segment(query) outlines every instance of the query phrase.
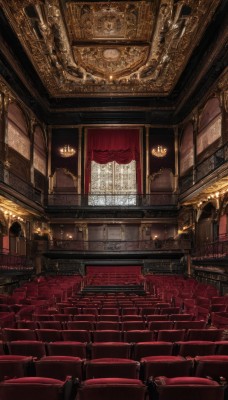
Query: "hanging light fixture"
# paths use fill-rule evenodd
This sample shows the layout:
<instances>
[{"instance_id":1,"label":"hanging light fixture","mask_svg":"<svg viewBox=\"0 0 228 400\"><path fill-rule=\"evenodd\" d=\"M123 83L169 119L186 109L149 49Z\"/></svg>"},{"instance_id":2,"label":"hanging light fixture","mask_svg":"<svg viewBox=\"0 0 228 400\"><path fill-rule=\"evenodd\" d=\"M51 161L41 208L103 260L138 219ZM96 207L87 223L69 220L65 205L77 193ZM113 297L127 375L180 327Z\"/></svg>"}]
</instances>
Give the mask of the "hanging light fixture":
<instances>
[{"instance_id":1,"label":"hanging light fixture","mask_svg":"<svg viewBox=\"0 0 228 400\"><path fill-rule=\"evenodd\" d=\"M59 149L60 156L66 158L74 156L76 152L76 149L75 149L69 145L65 145Z\"/></svg>"},{"instance_id":2,"label":"hanging light fixture","mask_svg":"<svg viewBox=\"0 0 228 400\"><path fill-rule=\"evenodd\" d=\"M162 146L163 145L157 145L156 147L152 148L151 153L154 156L160 158L165 157L167 154L167 148Z\"/></svg>"}]
</instances>

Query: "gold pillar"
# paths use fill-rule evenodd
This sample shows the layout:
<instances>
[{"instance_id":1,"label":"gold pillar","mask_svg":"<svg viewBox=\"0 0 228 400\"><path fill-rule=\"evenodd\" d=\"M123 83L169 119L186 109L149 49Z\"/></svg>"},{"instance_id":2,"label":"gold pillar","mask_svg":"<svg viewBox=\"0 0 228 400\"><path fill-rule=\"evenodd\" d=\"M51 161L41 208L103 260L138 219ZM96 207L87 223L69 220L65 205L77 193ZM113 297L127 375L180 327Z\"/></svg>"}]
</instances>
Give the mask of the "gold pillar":
<instances>
[{"instance_id":1,"label":"gold pillar","mask_svg":"<svg viewBox=\"0 0 228 400\"><path fill-rule=\"evenodd\" d=\"M81 163L82 157L82 127L79 127L79 132L78 149L78 194L81 194L81 178L82 172L81 167L82 167Z\"/></svg>"},{"instance_id":2,"label":"gold pillar","mask_svg":"<svg viewBox=\"0 0 228 400\"><path fill-rule=\"evenodd\" d=\"M52 127L50 126L48 126L47 136L48 150L48 155L47 168L48 172L49 186L49 192L50 194L53 190L53 184L51 176L51 153L52 149L51 145L52 133Z\"/></svg>"},{"instance_id":3,"label":"gold pillar","mask_svg":"<svg viewBox=\"0 0 228 400\"><path fill-rule=\"evenodd\" d=\"M149 131L150 127L148 126L146 126L146 193L149 194L150 192L149 177L150 173L149 168Z\"/></svg>"},{"instance_id":4,"label":"gold pillar","mask_svg":"<svg viewBox=\"0 0 228 400\"><path fill-rule=\"evenodd\" d=\"M191 276L191 267L192 263L191 262L191 258L190 254L187 254L187 272L188 276Z\"/></svg>"},{"instance_id":5,"label":"gold pillar","mask_svg":"<svg viewBox=\"0 0 228 400\"><path fill-rule=\"evenodd\" d=\"M175 168L174 185L174 192L176 192L178 191L178 187L179 169L179 147L178 142L179 144L178 126L177 125L174 129L174 142L175 160Z\"/></svg>"}]
</instances>

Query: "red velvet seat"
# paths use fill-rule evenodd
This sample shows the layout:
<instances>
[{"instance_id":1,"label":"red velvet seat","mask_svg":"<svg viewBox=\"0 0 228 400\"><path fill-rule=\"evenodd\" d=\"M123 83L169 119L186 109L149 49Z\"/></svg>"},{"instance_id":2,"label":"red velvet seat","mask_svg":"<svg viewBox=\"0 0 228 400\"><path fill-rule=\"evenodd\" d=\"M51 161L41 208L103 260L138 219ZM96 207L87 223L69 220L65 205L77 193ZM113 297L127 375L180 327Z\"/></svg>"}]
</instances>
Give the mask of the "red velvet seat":
<instances>
[{"instance_id":1,"label":"red velvet seat","mask_svg":"<svg viewBox=\"0 0 228 400\"><path fill-rule=\"evenodd\" d=\"M151 330L163 330L172 329L173 327L173 321L151 321L150 323L149 321L148 328Z\"/></svg>"},{"instance_id":2,"label":"red velvet seat","mask_svg":"<svg viewBox=\"0 0 228 400\"><path fill-rule=\"evenodd\" d=\"M47 349L48 355L55 355L60 356L58 355L79 357L83 359L86 358L86 344L81 342L71 341L63 341L61 342L56 342L48 343L47 345Z\"/></svg>"},{"instance_id":3,"label":"red velvet seat","mask_svg":"<svg viewBox=\"0 0 228 400\"><path fill-rule=\"evenodd\" d=\"M123 331L136 330L143 330L145 329L145 325L144 321L124 321L126 322L122 322L122 329Z\"/></svg>"},{"instance_id":4,"label":"red velvet seat","mask_svg":"<svg viewBox=\"0 0 228 400\"><path fill-rule=\"evenodd\" d=\"M160 312L161 316L163 314L167 314L169 315L174 314L178 314L179 312L179 307L163 307L165 308L161 308Z\"/></svg>"},{"instance_id":5,"label":"red velvet seat","mask_svg":"<svg viewBox=\"0 0 228 400\"><path fill-rule=\"evenodd\" d=\"M96 323L96 330L119 330L120 326L119 322L109 321L100 321Z\"/></svg>"},{"instance_id":6,"label":"red velvet seat","mask_svg":"<svg viewBox=\"0 0 228 400\"><path fill-rule=\"evenodd\" d=\"M71 321L73 317L71 314L60 313L58 314L54 314L54 320L57 321L64 322Z\"/></svg>"},{"instance_id":7,"label":"red velvet seat","mask_svg":"<svg viewBox=\"0 0 228 400\"><path fill-rule=\"evenodd\" d=\"M111 322L119 322L120 318L119 315L116 315L112 314L114 315L110 314L112 315L108 314L104 314L97 317L97 319L98 322L106 322L104 321Z\"/></svg>"},{"instance_id":8,"label":"red velvet seat","mask_svg":"<svg viewBox=\"0 0 228 400\"><path fill-rule=\"evenodd\" d=\"M147 321L149 325L149 322L154 321L168 321L169 319L169 318L168 314L162 314L164 315L156 314L152 314L154 315L149 314L148 316L147 314Z\"/></svg>"},{"instance_id":9,"label":"red velvet seat","mask_svg":"<svg viewBox=\"0 0 228 400\"><path fill-rule=\"evenodd\" d=\"M92 359L101 358L110 358L108 357L115 358L129 358L130 356L130 352L131 348L130 344L122 342L100 342L98 343L92 343L91 348L91 357Z\"/></svg>"},{"instance_id":10,"label":"red velvet seat","mask_svg":"<svg viewBox=\"0 0 228 400\"><path fill-rule=\"evenodd\" d=\"M43 329L53 329L60 330L62 329L62 325L61 321L54 321L50 320L52 321L39 321L38 324L39 326L36 328Z\"/></svg>"},{"instance_id":11,"label":"red velvet seat","mask_svg":"<svg viewBox=\"0 0 228 400\"><path fill-rule=\"evenodd\" d=\"M2 332L4 341L8 342L12 341L23 340L35 340L37 339L35 331L30 329L26 329L20 328L22 329L5 328Z\"/></svg>"},{"instance_id":12,"label":"red velvet seat","mask_svg":"<svg viewBox=\"0 0 228 400\"><path fill-rule=\"evenodd\" d=\"M118 330L109 330L104 329L102 330L97 330L93 332L93 342L121 342L122 338L122 332Z\"/></svg>"},{"instance_id":13,"label":"red velvet seat","mask_svg":"<svg viewBox=\"0 0 228 400\"><path fill-rule=\"evenodd\" d=\"M133 357L134 359L139 361L141 358L149 356L164 355L171 355L173 350L173 344L170 342L138 342L140 343L135 343L133 353Z\"/></svg>"},{"instance_id":14,"label":"red velvet seat","mask_svg":"<svg viewBox=\"0 0 228 400\"><path fill-rule=\"evenodd\" d=\"M61 332L63 341L74 341L83 342L87 342L87 343L91 341L91 332L87 330L71 330L67 329L69 330L62 330Z\"/></svg>"},{"instance_id":15,"label":"red velvet seat","mask_svg":"<svg viewBox=\"0 0 228 400\"><path fill-rule=\"evenodd\" d=\"M158 395L159 400L219 400L223 400L224 396L224 391L223 387L216 382L208 379L196 377L177 377L173 378L163 377L159 377L155 379L156 388Z\"/></svg>"},{"instance_id":16,"label":"red velvet seat","mask_svg":"<svg viewBox=\"0 0 228 400\"><path fill-rule=\"evenodd\" d=\"M39 328L39 326L38 322L34 321L22 320L17 322L17 329L27 329L34 330L38 328ZM52 320L51 322L53 322Z\"/></svg>"},{"instance_id":17,"label":"red velvet seat","mask_svg":"<svg viewBox=\"0 0 228 400\"><path fill-rule=\"evenodd\" d=\"M96 320L96 315L92 314L84 314L86 313L83 314L73 315L73 321L88 321L95 322Z\"/></svg>"},{"instance_id":18,"label":"red velvet seat","mask_svg":"<svg viewBox=\"0 0 228 400\"><path fill-rule=\"evenodd\" d=\"M189 376L192 368L192 361L184 358L180 356L164 355L160 356L155 356L143 357L140 361L141 365L142 379L145 381L151 377L164 376L170 377L185 376Z\"/></svg>"},{"instance_id":19,"label":"red velvet seat","mask_svg":"<svg viewBox=\"0 0 228 400\"><path fill-rule=\"evenodd\" d=\"M213 341L217 341L221 340L223 334L223 330L221 329L189 329L187 332L187 340L202 340Z\"/></svg>"},{"instance_id":20,"label":"red velvet seat","mask_svg":"<svg viewBox=\"0 0 228 400\"><path fill-rule=\"evenodd\" d=\"M216 345L214 342L210 341L188 341L184 342L180 341L182 342L177 342L178 350L178 355L185 357L189 356L190 357L194 357L198 355L211 355L215 354L216 349Z\"/></svg>"},{"instance_id":21,"label":"red velvet seat","mask_svg":"<svg viewBox=\"0 0 228 400\"><path fill-rule=\"evenodd\" d=\"M226 341L221 341L215 342L216 346L216 354L223 355L228 355L228 340Z\"/></svg>"},{"instance_id":22,"label":"red velvet seat","mask_svg":"<svg viewBox=\"0 0 228 400\"><path fill-rule=\"evenodd\" d=\"M112 307L108 308L104 307L100 310L100 315L119 315L119 308L117 307Z\"/></svg>"},{"instance_id":23,"label":"red velvet seat","mask_svg":"<svg viewBox=\"0 0 228 400\"><path fill-rule=\"evenodd\" d=\"M206 325L206 321L174 321L174 329L204 329Z\"/></svg>"},{"instance_id":24,"label":"red velvet seat","mask_svg":"<svg viewBox=\"0 0 228 400\"><path fill-rule=\"evenodd\" d=\"M46 355L46 351L44 342L39 341L19 340L17 341L12 341L7 343L9 354L16 355L32 356L35 357L40 358Z\"/></svg>"},{"instance_id":25,"label":"red velvet seat","mask_svg":"<svg viewBox=\"0 0 228 400\"><path fill-rule=\"evenodd\" d=\"M143 342L152 341L153 339L153 332L148 330L130 330L132 331L127 331L123 332L123 336L124 342L133 343L139 342Z\"/></svg>"},{"instance_id":26,"label":"red velvet seat","mask_svg":"<svg viewBox=\"0 0 228 400\"><path fill-rule=\"evenodd\" d=\"M94 330L94 323L91 321L69 321L66 323L67 329L72 330L87 330L91 331Z\"/></svg>"},{"instance_id":27,"label":"red velvet seat","mask_svg":"<svg viewBox=\"0 0 228 400\"><path fill-rule=\"evenodd\" d=\"M0 400L13 400L17 399L30 400L64 400L64 382L60 380L50 378L40 377L25 377L23 378L11 379L0 383Z\"/></svg>"},{"instance_id":28,"label":"red velvet seat","mask_svg":"<svg viewBox=\"0 0 228 400\"><path fill-rule=\"evenodd\" d=\"M168 330L160 330L158 331L157 340L160 341L164 341L173 342L185 340L185 331L184 329L180 330L170 329Z\"/></svg>"},{"instance_id":29,"label":"red velvet seat","mask_svg":"<svg viewBox=\"0 0 228 400\"><path fill-rule=\"evenodd\" d=\"M210 377L216 380L222 377L228 380L228 355L212 355L208 356L199 356L195 357L195 376L206 377Z\"/></svg>"},{"instance_id":30,"label":"red velvet seat","mask_svg":"<svg viewBox=\"0 0 228 400\"><path fill-rule=\"evenodd\" d=\"M143 317L140 315L136 315L132 314L134 315L130 314L132 315L123 315L122 318L122 322L129 321L143 321Z\"/></svg>"},{"instance_id":31,"label":"red velvet seat","mask_svg":"<svg viewBox=\"0 0 228 400\"><path fill-rule=\"evenodd\" d=\"M192 321L194 319L194 315L192 314L170 314L169 317L170 320L175 321Z\"/></svg>"},{"instance_id":32,"label":"red velvet seat","mask_svg":"<svg viewBox=\"0 0 228 400\"><path fill-rule=\"evenodd\" d=\"M133 378L135 379L139 377L139 363L133 360L120 358L101 358L97 359L90 360L85 362L85 371L86 379L99 378L110 377Z\"/></svg>"},{"instance_id":33,"label":"red velvet seat","mask_svg":"<svg viewBox=\"0 0 228 400\"><path fill-rule=\"evenodd\" d=\"M21 377L25 376L29 374L32 361L32 357L25 356L19 355L0 355L0 381L11 378L16 377Z\"/></svg>"},{"instance_id":34,"label":"red velvet seat","mask_svg":"<svg viewBox=\"0 0 228 400\"><path fill-rule=\"evenodd\" d=\"M65 381L68 376L72 376L79 379L81 382L82 376L82 369L83 363L82 359L78 357L68 356L46 356L35 362L35 368L37 377L38 376L46 377L58 379Z\"/></svg>"},{"instance_id":35,"label":"red velvet seat","mask_svg":"<svg viewBox=\"0 0 228 400\"><path fill-rule=\"evenodd\" d=\"M62 340L61 330L51 329L36 329L36 332L37 338L39 341L48 342L53 342Z\"/></svg>"},{"instance_id":36,"label":"red velvet seat","mask_svg":"<svg viewBox=\"0 0 228 400\"><path fill-rule=\"evenodd\" d=\"M78 392L78 396L77 400L101 400L105 399L112 400L124 400L128 399L133 400L144 400L145 397L146 387L141 381L137 379L119 378L98 378L96 379L90 379L85 381L81 387Z\"/></svg>"}]
</instances>

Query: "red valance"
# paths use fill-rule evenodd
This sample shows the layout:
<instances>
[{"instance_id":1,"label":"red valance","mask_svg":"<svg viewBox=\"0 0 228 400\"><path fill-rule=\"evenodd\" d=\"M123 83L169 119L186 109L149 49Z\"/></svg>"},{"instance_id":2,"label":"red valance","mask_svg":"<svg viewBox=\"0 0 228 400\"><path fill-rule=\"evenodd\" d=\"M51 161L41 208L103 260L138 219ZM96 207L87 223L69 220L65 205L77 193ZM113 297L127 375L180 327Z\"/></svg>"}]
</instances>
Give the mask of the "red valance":
<instances>
[{"instance_id":1,"label":"red valance","mask_svg":"<svg viewBox=\"0 0 228 400\"><path fill-rule=\"evenodd\" d=\"M90 128L87 133L87 153L86 160L85 183L85 193L89 193L89 187L91 176L91 160L101 164L105 164L114 161L120 164L127 164L134 160L136 161L136 173L138 193L141 193L141 177L140 154L140 134L139 129L107 128L94 129Z\"/></svg>"}]
</instances>

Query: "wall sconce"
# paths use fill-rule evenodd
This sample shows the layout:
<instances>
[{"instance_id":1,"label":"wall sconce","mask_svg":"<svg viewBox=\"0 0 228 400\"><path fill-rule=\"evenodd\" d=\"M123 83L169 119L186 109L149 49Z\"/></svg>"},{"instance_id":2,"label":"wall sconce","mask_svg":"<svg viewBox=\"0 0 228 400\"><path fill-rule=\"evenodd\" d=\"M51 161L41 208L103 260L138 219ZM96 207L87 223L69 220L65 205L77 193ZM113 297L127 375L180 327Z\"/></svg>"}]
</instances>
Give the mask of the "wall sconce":
<instances>
[{"instance_id":1,"label":"wall sconce","mask_svg":"<svg viewBox=\"0 0 228 400\"><path fill-rule=\"evenodd\" d=\"M154 156L160 158L165 157L167 154L167 148L162 146L163 145L157 145L156 147L152 148L151 153Z\"/></svg>"},{"instance_id":2,"label":"wall sconce","mask_svg":"<svg viewBox=\"0 0 228 400\"><path fill-rule=\"evenodd\" d=\"M74 156L76 152L76 149L75 149L69 145L65 145L59 149L60 156L64 158L66 158Z\"/></svg>"}]
</instances>

